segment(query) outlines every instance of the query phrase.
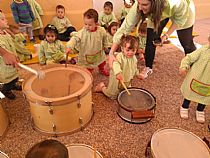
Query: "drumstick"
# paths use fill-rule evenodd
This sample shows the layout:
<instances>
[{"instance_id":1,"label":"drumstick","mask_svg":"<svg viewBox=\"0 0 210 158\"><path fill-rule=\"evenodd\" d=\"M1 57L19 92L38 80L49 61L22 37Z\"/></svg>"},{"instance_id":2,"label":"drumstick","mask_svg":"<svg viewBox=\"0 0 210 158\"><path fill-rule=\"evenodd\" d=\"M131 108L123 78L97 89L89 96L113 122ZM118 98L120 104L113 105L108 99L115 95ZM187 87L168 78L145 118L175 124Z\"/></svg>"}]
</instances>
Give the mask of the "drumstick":
<instances>
[{"instance_id":1,"label":"drumstick","mask_svg":"<svg viewBox=\"0 0 210 158\"><path fill-rule=\"evenodd\" d=\"M128 94L128 95L132 95L131 94L128 90L126 86L123 81L124 80L120 80L120 84L121 83L123 87L126 91Z\"/></svg>"},{"instance_id":2,"label":"drumstick","mask_svg":"<svg viewBox=\"0 0 210 158\"><path fill-rule=\"evenodd\" d=\"M19 66L24 69L30 72L35 74L35 76L36 74L38 78L42 79L46 76L45 75L43 71L37 71L27 66L20 63L18 63L18 67Z\"/></svg>"},{"instance_id":3,"label":"drumstick","mask_svg":"<svg viewBox=\"0 0 210 158\"><path fill-rule=\"evenodd\" d=\"M97 147L93 146L93 158L97 158L97 153L96 155L97 151L96 148Z\"/></svg>"}]
</instances>

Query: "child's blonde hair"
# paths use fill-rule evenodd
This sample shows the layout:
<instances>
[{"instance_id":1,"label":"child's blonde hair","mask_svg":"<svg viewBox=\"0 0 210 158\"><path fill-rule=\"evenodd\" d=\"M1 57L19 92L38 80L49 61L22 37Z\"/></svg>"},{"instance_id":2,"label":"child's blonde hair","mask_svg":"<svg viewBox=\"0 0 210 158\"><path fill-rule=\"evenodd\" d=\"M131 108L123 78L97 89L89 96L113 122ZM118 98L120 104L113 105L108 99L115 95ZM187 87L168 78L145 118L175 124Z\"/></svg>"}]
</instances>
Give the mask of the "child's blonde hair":
<instances>
[{"instance_id":1,"label":"child's blonde hair","mask_svg":"<svg viewBox=\"0 0 210 158\"><path fill-rule=\"evenodd\" d=\"M131 35L123 35L121 38L121 47L125 47L126 45L126 43L130 43L129 49L136 50L134 49L138 49L139 39L138 38Z\"/></svg>"},{"instance_id":2,"label":"child's blonde hair","mask_svg":"<svg viewBox=\"0 0 210 158\"><path fill-rule=\"evenodd\" d=\"M140 22L138 29L138 33L145 34L147 33L147 22L145 21L141 21L143 22Z\"/></svg>"}]
</instances>

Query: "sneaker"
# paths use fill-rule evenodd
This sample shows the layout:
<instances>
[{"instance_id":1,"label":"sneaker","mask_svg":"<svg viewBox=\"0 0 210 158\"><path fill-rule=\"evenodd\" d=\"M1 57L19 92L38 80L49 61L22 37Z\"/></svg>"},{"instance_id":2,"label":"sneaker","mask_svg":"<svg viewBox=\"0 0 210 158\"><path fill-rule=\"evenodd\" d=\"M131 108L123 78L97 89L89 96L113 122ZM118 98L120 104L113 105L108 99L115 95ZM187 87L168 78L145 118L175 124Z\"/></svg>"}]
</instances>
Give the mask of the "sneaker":
<instances>
[{"instance_id":1,"label":"sneaker","mask_svg":"<svg viewBox=\"0 0 210 158\"><path fill-rule=\"evenodd\" d=\"M109 71L108 71L105 69L101 70L99 70L101 74L106 75L104 76L109 76Z\"/></svg>"},{"instance_id":2,"label":"sneaker","mask_svg":"<svg viewBox=\"0 0 210 158\"><path fill-rule=\"evenodd\" d=\"M17 84L15 84L13 88L13 90L22 91L22 86Z\"/></svg>"},{"instance_id":3,"label":"sneaker","mask_svg":"<svg viewBox=\"0 0 210 158\"><path fill-rule=\"evenodd\" d=\"M180 117L184 119L188 119L189 116L188 115L189 111L190 110L182 107L180 107Z\"/></svg>"},{"instance_id":4,"label":"sneaker","mask_svg":"<svg viewBox=\"0 0 210 158\"><path fill-rule=\"evenodd\" d=\"M148 77L148 75L153 73L153 70L151 68L147 67L145 67L142 72L141 72L139 76L140 76L141 79L144 79Z\"/></svg>"},{"instance_id":5,"label":"sneaker","mask_svg":"<svg viewBox=\"0 0 210 158\"><path fill-rule=\"evenodd\" d=\"M16 96L11 92L13 91L1 91L4 95L6 97L11 100L14 100Z\"/></svg>"},{"instance_id":6,"label":"sneaker","mask_svg":"<svg viewBox=\"0 0 210 158\"><path fill-rule=\"evenodd\" d=\"M197 122L202 123L206 122L205 121L205 115L204 111L197 111L196 109L196 118Z\"/></svg>"}]
</instances>

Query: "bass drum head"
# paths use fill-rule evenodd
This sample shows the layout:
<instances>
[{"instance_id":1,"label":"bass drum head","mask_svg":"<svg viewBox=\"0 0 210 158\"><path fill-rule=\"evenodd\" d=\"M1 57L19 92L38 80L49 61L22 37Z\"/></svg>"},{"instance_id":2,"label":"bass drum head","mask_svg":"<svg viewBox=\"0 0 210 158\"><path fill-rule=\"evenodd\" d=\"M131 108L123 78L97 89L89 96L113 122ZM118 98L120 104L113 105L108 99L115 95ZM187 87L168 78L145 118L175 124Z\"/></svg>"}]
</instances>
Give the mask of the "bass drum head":
<instances>
[{"instance_id":1,"label":"bass drum head","mask_svg":"<svg viewBox=\"0 0 210 158\"><path fill-rule=\"evenodd\" d=\"M155 132L152 137L151 140L151 151L154 158L209 158L210 156L210 151L206 144L197 136L194 134L185 130L176 128L172 129L166 128L165 129L161 129Z\"/></svg>"},{"instance_id":2,"label":"bass drum head","mask_svg":"<svg viewBox=\"0 0 210 158\"><path fill-rule=\"evenodd\" d=\"M9 158L6 154L1 151L0 152L0 158Z\"/></svg>"},{"instance_id":3,"label":"bass drum head","mask_svg":"<svg viewBox=\"0 0 210 158\"><path fill-rule=\"evenodd\" d=\"M93 157L95 158L94 155L94 149L90 146L83 144L70 144L72 145L67 145L68 150L69 158L93 158ZM101 154L97 151L96 152L96 158L102 158L103 158Z\"/></svg>"}]
</instances>

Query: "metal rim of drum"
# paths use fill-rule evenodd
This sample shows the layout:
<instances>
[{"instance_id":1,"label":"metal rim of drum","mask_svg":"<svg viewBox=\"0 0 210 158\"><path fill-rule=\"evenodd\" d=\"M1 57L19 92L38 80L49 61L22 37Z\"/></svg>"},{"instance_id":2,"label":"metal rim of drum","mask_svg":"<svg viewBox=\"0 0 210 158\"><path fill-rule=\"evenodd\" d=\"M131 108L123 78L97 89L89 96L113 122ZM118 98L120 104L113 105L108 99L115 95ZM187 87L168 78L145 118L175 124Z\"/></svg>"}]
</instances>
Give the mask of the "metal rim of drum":
<instances>
[{"instance_id":1,"label":"metal rim of drum","mask_svg":"<svg viewBox=\"0 0 210 158\"><path fill-rule=\"evenodd\" d=\"M9 158L9 156L3 152L1 150L0 153L0 157L5 158ZM3 156L5 157L2 157Z\"/></svg>"},{"instance_id":2,"label":"metal rim of drum","mask_svg":"<svg viewBox=\"0 0 210 158\"><path fill-rule=\"evenodd\" d=\"M132 109L128 108L129 107L124 106L120 99L120 98L123 93L127 94L126 90L121 91L118 95L117 102L118 100L118 107L117 114L124 120L130 123L139 123L137 124L145 123L151 120L152 118L141 119L140 121L133 120L129 120L131 119L126 118L120 114L119 109L121 109L121 108L126 111L130 112L134 112L136 110ZM148 91L142 88L130 87L128 89L132 94L132 90L138 91L142 91L143 92L152 98L152 105L146 109L144 110L150 110L155 113L156 102L156 98Z\"/></svg>"},{"instance_id":3,"label":"metal rim of drum","mask_svg":"<svg viewBox=\"0 0 210 158\"><path fill-rule=\"evenodd\" d=\"M73 146L71 147L75 146L80 147L85 147L90 149L94 151L93 147L85 144L70 144L65 146L68 147L66 148ZM97 152L96 150L97 155L102 158L103 158L103 157L98 150Z\"/></svg>"},{"instance_id":4,"label":"metal rim of drum","mask_svg":"<svg viewBox=\"0 0 210 158\"><path fill-rule=\"evenodd\" d=\"M199 140L199 142L201 142L209 152L210 154L210 150L206 143L199 137L193 133L183 129L179 128L163 128L159 129L153 133L153 134L151 138L151 142L150 140L151 144L150 142L151 146L150 144L151 151L150 149L151 155L152 157L157 158L159 158L155 156L154 150L154 146L153 142L155 142L153 140L155 135L160 132L166 130L173 130L182 131L183 132L191 135L195 138Z\"/></svg>"}]
</instances>

